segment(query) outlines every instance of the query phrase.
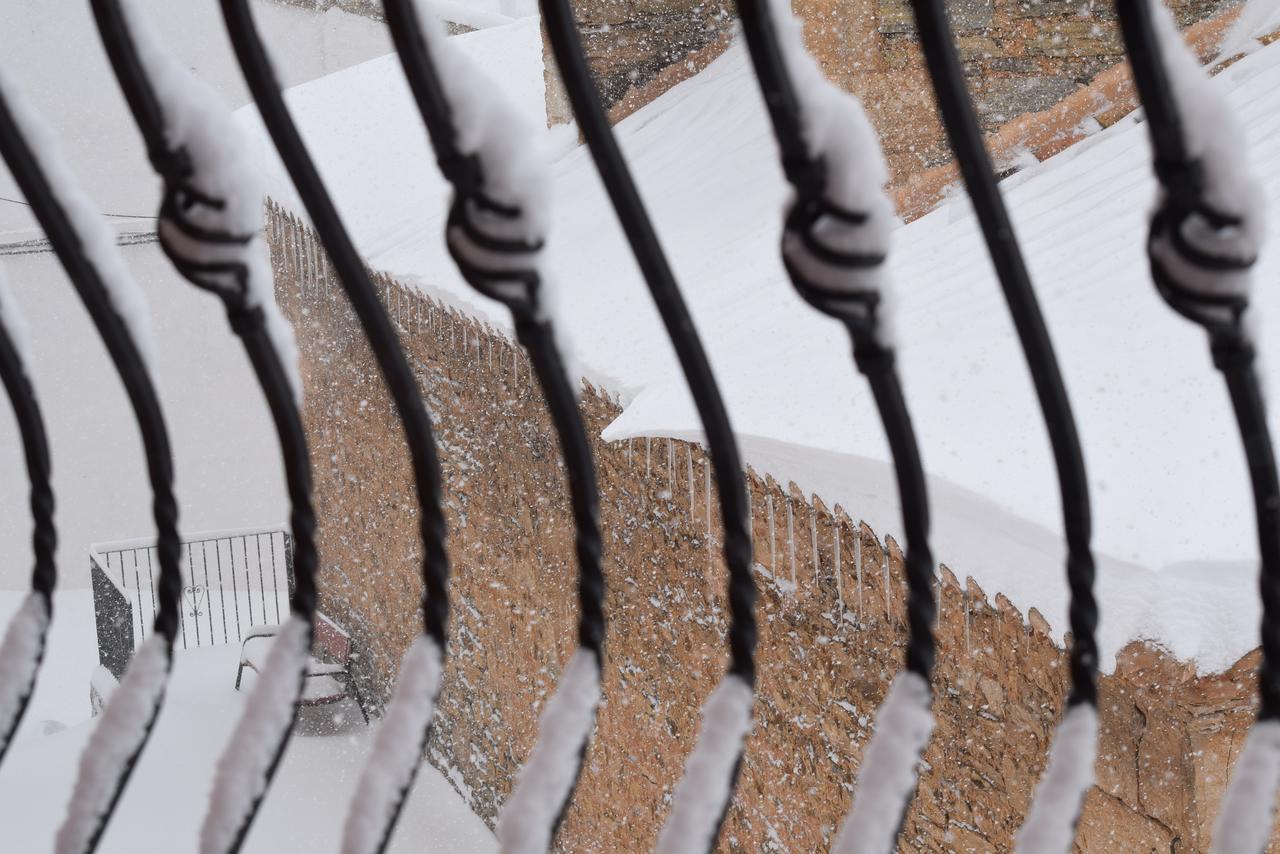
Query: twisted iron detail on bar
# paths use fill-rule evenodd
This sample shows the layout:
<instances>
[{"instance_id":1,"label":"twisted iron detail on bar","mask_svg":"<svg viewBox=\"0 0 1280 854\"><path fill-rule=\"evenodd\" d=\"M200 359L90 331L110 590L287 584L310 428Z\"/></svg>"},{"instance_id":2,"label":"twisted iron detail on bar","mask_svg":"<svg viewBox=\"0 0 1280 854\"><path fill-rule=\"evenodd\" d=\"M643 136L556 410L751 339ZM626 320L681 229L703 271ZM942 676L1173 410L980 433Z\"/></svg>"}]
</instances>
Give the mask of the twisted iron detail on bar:
<instances>
[{"instance_id":1,"label":"twisted iron detail on bar","mask_svg":"<svg viewBox=\"0 0 1280 854\"><path fill-rule=\"evenodd\" d=\"M289 497L294 576L291 610L307 627L307 648L316 608L316 520L311 498L312 482L309 452L299 406L300 390L292 387L285 360L267 327L266 306L257 303L249 277L267 275L265 266L252 270L253 255L264 251L258 235L202 225L199 220L218 222L232 201L255 202L211 197L196 186L198 176L218 167L199 161L185 145L171 143L166 130L171 123L149 77L158 70L143 59L136 41L143 36L130 27L146 26L135 7L126 11L119 0L92 0L92 6L109 58L146 145L149 161L164 184L157 231L163 251L181 275L193 284L218 296L225 306L232 331L242 340L276 427ZM293 715L269 749L260 791L255 792L236 836L243 840L273 779L293 729ZM294 696L294 712L305 681L300 673ZM176 66L168 70L176 76L185 72ZM154 53L160 49L153 43L147 46Z\"/></svg>"},{"instance_id":2,"label":"twisted iron detail on bar","mask_svg":"<svg viewBox=\"0 0 1280 854\"><path fill-rule=\"evenodd\" d=\"M154 629L161 645L166 675L171 666L172 646L178 627L182 584L176 498L173 492L173 466L168 435L159 399L139 344L113 302L100 272L87 254L79 232L30 144L6 94L0 90L0 151L91 317L120 376L138 422L153 496L152 508L157 530L157 556L160 568ZM137 743L128 746L129 751L112 782L103 811L93 816L84 839L73 839L78 854L94 851L126 787L139 756L152 731L163 700L163 685L148 699L151 703ZM64 841L59 838L59 852L65 852Z\"/></svg>"}]
</instances>

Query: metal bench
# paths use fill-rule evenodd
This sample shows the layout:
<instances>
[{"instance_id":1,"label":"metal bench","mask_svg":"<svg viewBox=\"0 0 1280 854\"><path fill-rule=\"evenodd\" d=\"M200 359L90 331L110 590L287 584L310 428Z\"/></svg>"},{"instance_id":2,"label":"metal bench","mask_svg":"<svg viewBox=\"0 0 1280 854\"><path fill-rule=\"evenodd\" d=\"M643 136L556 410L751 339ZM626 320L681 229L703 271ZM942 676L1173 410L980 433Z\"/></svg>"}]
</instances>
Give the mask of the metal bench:
<instances>
[{"instance_id":1,"label":"metal bench","mask_svg":"<svg viewBox=\"0 0 1280 854\"><path fill-rule=\"evenodd\" d=\"M365 704L350 670L351 654L351 642L349 634L325 615L317 613L315 618L312 653L306 676L307 682L298 704L305 706L319 706L334 703L349 698L356 703L367 725L369 721ZM279 625L260 625L249 628L243 639L235 686L239 692L245 667L260 674L270 649L270 644L263 642L279 633Z\"/></svg>"}]
</instances>

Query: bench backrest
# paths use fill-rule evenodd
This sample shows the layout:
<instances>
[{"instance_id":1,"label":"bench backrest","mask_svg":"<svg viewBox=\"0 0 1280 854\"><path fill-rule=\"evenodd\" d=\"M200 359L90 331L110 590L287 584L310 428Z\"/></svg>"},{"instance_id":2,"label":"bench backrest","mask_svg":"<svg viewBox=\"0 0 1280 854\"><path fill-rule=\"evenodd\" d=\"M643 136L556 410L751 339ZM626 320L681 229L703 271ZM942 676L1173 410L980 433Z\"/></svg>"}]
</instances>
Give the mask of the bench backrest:
<instances>
[{"instance_id":1,"label":"bench backrest","mask_svg":"<svg viewBox=\"0 0 1280 854\"><path fill-rule=\"evenodd\" d=\"M314 630L313 649L336 663L345 665L350 657L351 641L348 633L323 614L317 613L315 617Z\"/></svg>"}]
</instances>

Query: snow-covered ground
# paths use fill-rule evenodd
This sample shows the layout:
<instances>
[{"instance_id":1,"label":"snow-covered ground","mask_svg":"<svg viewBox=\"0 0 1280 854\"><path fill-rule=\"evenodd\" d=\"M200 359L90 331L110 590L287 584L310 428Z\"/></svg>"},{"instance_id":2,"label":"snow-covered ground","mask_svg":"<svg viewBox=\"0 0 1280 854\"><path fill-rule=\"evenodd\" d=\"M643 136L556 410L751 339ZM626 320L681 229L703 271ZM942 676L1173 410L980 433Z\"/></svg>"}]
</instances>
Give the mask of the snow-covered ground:
<instances>
[{"instance_id":1,"label":"snow-covered ground","mask_svg":"<svg viewBox=\"0 0 1280 854\"><path fill-rule=\"evenodd\" d=\"M63 583L87 586L87 548L90 543L151 535L154 530L140 444L128 402L87 315L52 253L13 254L16 245L41 236L10 175L0 164L0 264L31 327L35 380L50 435ZM183 530L255 527L283 522L287 515L276 440L266 408L239 343L230 335L218 301L177 277L155 243L126 247L125 260L149 299L160 358L154 367L170 426ZM98 37L89 4L80 0L6 0L0 28L0 63L54 130L74 171L99 211L148 216L107 220L120 234L152 234L160 190ZM323 15L267 0L253 4L267 38L278 47L278 67L284 81L298 84L388 52L392 45L383 25L333 9ZM214 1L184 3L146 0L141 4L178 55L234 107L250 100ZM31 565L25 473L16 429L6 403L0 419L0 482L13 487L0 490L0 589L26 589Z\"/></svg>"},{"instance_id":2,"label":"snow-covered ground","mask_svg":"<svg viewBox=\"0 0 1280 854\"><path fill-rule=\"evenodd\" d=\"M4 4L0 62L53 127L77 175L101 212L127 214L107 221L135 244L123 248L126 262L149 299L158 357L153 368L169 421L184 530L243 528L281 522L287 514L274 431L241 347L229 333L218 302L177 277L155 243L146 243L160 191L98 39L89 5L78 0L13 0ZM6 852L50 851L90 732L89 680L98 660L88 570L89 543L151 535L150 495L132 412L91 322L52 254L21 245L41 237L9 174L0 165L0 263L30 324L35 380L51 441L62 576L46 657L29 710L0 771L0 819ZM219 756L247 695L233 691L237 645L181 653L161 721L100 850L128 854L193 850ZM342 733L297 737L250 837L246 851L331 849L373 740L352 706ZM389 52L391 43L383 25L335 10L319 14L265 0L253 6L287 84L300 83ZM181 3L141 0L167 41L233 108L249 100L214 2ZM495 839L438 772L424 768L391 849L496 851ZM7 411L0 421L0 626L7 626L30 583L30 527L21 444ZM490 13L499 24L524 11L509 0L492 0ZM166 757L183 764L177 786Z\"/></svg>"},{"instance_id":3,"label":"snow-covered ground","mask_svg":"<svg viewBox=\"0 0 1280 854\"><path fill-rule=\"evenodd\" d=\"M238 650L235 644L178 653L164 711L99 850L105 854L168 854L194 850L218 755L228 740L254 676L246 675L245 692L233 690ZM4 851L26 854L51 850L53 835L64 815L81 751L95 722L89 718L88 679L97 659L89 591L77 590L57 594L51 644L34 701L0 771L0 826L5 829ZM273 788L250 834L245 852L328 851L339 836L348 805L371 745L374 728L366 728L353 704L343 703L336 709L343 723L332 726L333 709L305 711L300 733L290 745ZM497 851L496 840L439 772L428 765L422 769L398 827L390 851ZM0 590L0 625L7 622L21 595Z\"/></svg>"},{"instance_id":4,"label":"snow-covered ground","mask_svg":"<svg viewBox=\"0 0 1280 854\"><path fill-rule=\"evenodd\" d=\"M1145 212L1153 193L1145 131L1132 117L1003 184L1063 365L1089 462L1101 574L1103 665L1109 668L1119 647L1134 637L1152 638L1209 673L1227 667L1256 644L1255 532L1244 462L1222 382L1212 371L1203 335L1166 309L1149 282L1144 255ZM843 332L802 305L786 283L777 249L784 188L765 114L745 53L738 44L712 66L622 122L618 133L705 339L750 464L850 509L885 534L900 529L888 452L870 396L850 366ZM1002 592L1023 609L1036 605L1059 630L1066 626L1058 495L1048 444L1022 358L969 206L959 192L936 211L896 232L893 274L898 286L902 368L933 491L936 554L961 576L973 575L989 593ZM447 196L397 64L389 56L294 89L289 97L348 224L371 263L502 326L502 309L474 295L456 274L440 239ZM561 280L567 325L589 377L619 395L626 409L605 436L701 436L696 414L652 306L584 148L564 146L556 170L551 266ZM1243 115L1256 165L1274 207L1280 196L1280 47L1272 44L1225 71L1215 82ZM534 21L521 21L457 37L534 120L544 116L541 46ZM1280 294L1263 286L1257 291L1264 341L1279 333ZM1269 252L1256 275L1262 284L1278 279L1280 254ZM289 202L293 194L277 168L273 193ZM326 119L337 108L347 119L339 129ZM1277 398L1277 369L1270 370L1267 388Z\"/></svg>"}]
</instances>

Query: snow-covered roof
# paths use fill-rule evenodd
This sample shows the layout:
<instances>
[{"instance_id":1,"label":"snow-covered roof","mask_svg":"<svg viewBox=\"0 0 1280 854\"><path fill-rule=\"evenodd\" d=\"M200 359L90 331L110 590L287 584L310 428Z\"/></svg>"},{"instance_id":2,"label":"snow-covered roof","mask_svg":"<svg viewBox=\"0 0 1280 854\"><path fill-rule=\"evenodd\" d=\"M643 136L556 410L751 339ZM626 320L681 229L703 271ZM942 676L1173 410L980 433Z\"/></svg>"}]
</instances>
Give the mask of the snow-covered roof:
<instances>
[{"instance_id":1,"label":"snow-covered roof","mask_svg":"<svg viewBox=\"0 0 1280 854\"><path fill-rule=\"evenodd\" d=\"M1147 210L1154 194L1145 131L1133 116L1003 183L1060 358L1083 439L1093 492L1104 668L1126 641L1143 636L1210 671L1222 670L1257 644L1256 537L1246 471L1225 390L1212 369L1202 333L1168 311L1149 281L1144 250ZM844 332L803 305L789 287L777 251L785 189L769 127L745 51L737 44L708 68L620 123L619 135L709 350L749 463L864 518L883 534L899 531L896 491L881 427L865 384L852 370ZM1037 607L1058 630L1066 629L1058 491L1047 439L1013 329L969 206L961 194L895 234L892 273L897 286L901 366L933 493L935 554L961 576L972 575L990 593L1002 592L1021 608ZM395 58L387 57L294 89L289 98L357 241L371 263L501 326L506 312L470 292L446 257L441 236L447 197ZM589 378L620 396L626 410L605 432L610 440L636 435L700 437L699 421L655 312L583 147L567 147L556 166L549 254L564 291L564 317ZM1271 206L1280 208L1280 43L1253 52L1214 80L1241 115ZM543 118L542 49L535 19L455 37L537 121ZM1261 258L1256 299L1263 341L1277 339L1280 295L1265 284L1280 280L1280 256L1273 249ZM293 194L279 174L274 191L287 201ZM1267 374L1270 396L1279 398L1275 368Z\"/></svg>"},{"instance_id":2,"label":"snow-covered roof","mask_svg":"<svg viewBox=\"0 0 1280 854\"><path fill-rule=\"evenodd\" d=\"M136 768L99 851L129 851L197 851L199 828L219 759L246 704L249 691L230 690L241 647L233 644L179 651L167 690L165 704L146 752ZM55 594L55 615L39 685L27 718L5 760L5 773L0 776L0 803L14 806L4 814L5 852L52 852L54 830L66 814L81 754L102 718L91 718L85 683L90 678L99 691L115 686L114 677L98 664L92 594L88 589L59 589ZM366 726L352 701L307 716L311 726L337 726L338 737L293 739L271 793L255 821L246 852L334 851L362 767L372 752L377 729ZM388 849L388 854L435 851L495 854L500 849L491 831L470 809L456 772L450 777L423 762ZM0 626L8 625L27 595L0 589ZM245 689L262 681L250 671L245 672Z\"/></svg>"}]
</instances>

